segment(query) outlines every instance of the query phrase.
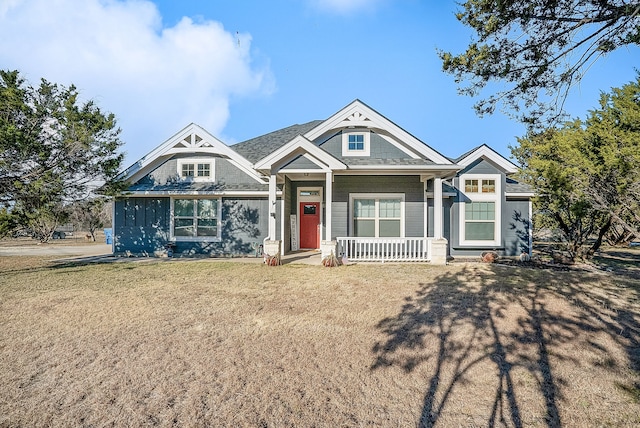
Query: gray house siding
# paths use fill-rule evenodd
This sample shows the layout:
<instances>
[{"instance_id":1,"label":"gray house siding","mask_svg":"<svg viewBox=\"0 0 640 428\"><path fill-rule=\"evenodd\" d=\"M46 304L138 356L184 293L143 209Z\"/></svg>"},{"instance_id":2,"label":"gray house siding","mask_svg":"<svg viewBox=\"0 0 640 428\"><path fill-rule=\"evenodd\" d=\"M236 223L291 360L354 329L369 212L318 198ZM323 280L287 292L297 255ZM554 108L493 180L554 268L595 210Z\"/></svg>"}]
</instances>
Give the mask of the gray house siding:
<instances>
[{"instance_id":1,"label":"gray house siding","mask_svg":"<svg viewBox=\"0 0 640 428\"><path fill-rule=\"evenodd\" d=\"M176 241L174 255L203 255L214 256L247 255L255 254L256 248L268 234L268 198L259 199L237 198L224 198L222 201L221 242L192 242ZM114 230L114 254L129 254L151 256L163 253L166 245L170 240L170 198L132 197L133 198L117 199L115 203Z\"/></svg>"},{"instance_id":2,"label":"gray house siding","mask_svg":"<svg viewBox=\"0 0 640 428\"><path fill-rule=\"evenodd\" d=\"M505 204L505 215L503 218L503 236L505 251L505 255L514 256L521 254L523 251L529 253L529 231L531 227L531 220L529 217L529 201L526 199L516 199L514 200L508 199Z\"/></svg>"},{"instance_id":3,"label":"gray house siding","mask_svg":"<svg viewBox=\"0 0 640 428\"><path fill-rule=\"evenodd\" d=\"M370 132L370 154L367 158L378 159L398 159L411 158L405 152L399 149L375 132L371 132L368 130L363 130L360 132ZM338 159L343 159L342 152L342 132L334 135L325 141L320 143L320 147ZM353 132L359 132L360 130L354 128Z\"/></svg>"},{"instance_id":4,"label":"gray house siding","mask_svg":"<svg viewBox=\"0 0 640 428\"><path fill-rule=\"evenodd\" d=\"M424 186L419 176L335 176L334 182L332 212L333 217L332 230L333 238L340 236L352 236L352 231L349 222L349 194L354 193L403 193L405 197L405 237L417 237L424 236Z\"/></svg>"},{"instance_id":5,"label":"gray house siding","mask_svg":"<svg viewBox=\"0 0 640 428\"><path fill-rule=\"evenodd\" d=\"M227 159L219 157L205 156L199 156L177 155L163 163L144 177L133 184L163 185L180 180L178 172L178 160L186 158L190 159L208 161L213 160L214 176L212 181L227 184L259 184L255 179L237 167Z\"/></svg>"},{"instance_id":6,"label":"gray house siding","mask_svg":"<svg viewBox=\"0 0 640 428\"><path fill-rule=\"evenodd\" d=\"M459 174L501 174L501 243L497 246L473 247L460 245L460 230L458 226L460 222L460 205L466 201L463 193L459 190L448 219L451 223L449 244L451 256L468 257L480 256L485 251L494 250L504 256L515 256L520 254L523 249L528 252L528 225L529 221L528 206L528 200L507 200L504 194L506 186L506 175L492 163L481 158L467 167ZM459 189L463 186L458 176L453 181L454 186Z\"/></svg>"},{"instance_id":7,"label":"gray house siding","mask_svg":"<svg viewBox=\"0 0 640 428\"><path fill-rule=\"evenodd\" d=\"M282 168L285 169L322 169L318 165L301 155L294 159Z\"/></svg>"},{"instance_id":8,"label":"gray house siding","mask_svg":"<svg viewBox=\"0 0 640 428\"><path fill-rule=\"evenodd\" d=\"M169 224L170 202L169 198L140 198L115 199L114 208L114 254L121 254L128 252L143 255L152 255L157 251L162 251L169 240Z\"/></svg>"}]
</instances>

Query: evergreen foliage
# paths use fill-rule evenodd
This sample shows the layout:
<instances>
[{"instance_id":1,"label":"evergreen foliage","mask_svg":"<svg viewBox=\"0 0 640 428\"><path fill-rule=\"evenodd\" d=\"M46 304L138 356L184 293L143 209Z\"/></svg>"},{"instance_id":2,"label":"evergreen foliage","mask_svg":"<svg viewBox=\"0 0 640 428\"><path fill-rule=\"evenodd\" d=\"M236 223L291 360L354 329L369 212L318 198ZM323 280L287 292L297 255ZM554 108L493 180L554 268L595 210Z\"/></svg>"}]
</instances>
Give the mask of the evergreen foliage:
<instances>
[{"instance_id":1,"label":"evergreen foliage","mask_svg":"<svg viewBox=\"0 0 640 428\"><path fill-rule=\"evenodd\" d=\"M50 239L56 227L67 219L66 207L72 202L91 198L98 187L102 186L103 192L109 193L121 187L116 178L123 159L123 154L117 152L121 144L114 114L105 114L91 101L81 102L78 90L73 85L66 87L43 80L38 87L31 86L20 75L18 71L0 71L0 204L4 207L0 220L0 232L6 235L20 228L26 229L43 242Z\"/></svg>"}]
</instances>

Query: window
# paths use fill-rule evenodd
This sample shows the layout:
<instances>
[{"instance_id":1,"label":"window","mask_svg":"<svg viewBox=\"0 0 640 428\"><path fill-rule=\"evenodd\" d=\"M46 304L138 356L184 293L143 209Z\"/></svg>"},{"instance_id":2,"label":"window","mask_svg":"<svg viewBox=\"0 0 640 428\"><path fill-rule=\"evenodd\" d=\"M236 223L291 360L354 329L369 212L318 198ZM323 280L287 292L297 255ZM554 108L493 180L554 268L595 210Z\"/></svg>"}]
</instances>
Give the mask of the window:
<instances>
[{"instance_id":1,"label":"window","mask_svg":"<svg viewBox=\"0 0 640 428\"><path fill-rule=\"evenodd\" d=\"M490 193L494 194L495 192L496 187L495 180L491 179L484 179L486 180L482 180L482 193Z\"/></svg>"},{"instance_id":2,"label":"window","mask_svg":"<svg viewBox=\"0 0 640 428\"><path fill-rule=\"evenodd\" d=\"M370 131L352 132L348 132L344 131L342 135L342 156L354 156L365 157L370 155Z\"/></svg>"},{"instance_id":3,"label":"window","mask_svg":"<svg viewBox=\"0 0 640 428\"><path fill-rule=\"evenodd\" d=\"M364 149L364 135L360 134L350 134L352 135L348 135L348 150L351 151L363 151Z\"/></svg>"},{"instance_id":4,"label":"window","mask_svg":"<svg viewBox=\"0 0 640 428\"><path fill-rule=\"evenodd\" d=\"M194 175L194 164L190 163L188 164L182 164L182 170L181 175L183 178L186 177L193 177Z\"/></svg>"},{"instance_id":5,"label":"window","mask_svg":"<svg viewBox=\"0 0 640 428\"><path fill-rule=\"evenodd\" d=\"M194 159L178 159L178 172L183 179L198 181L205 181L210 180L213 176L213 160L206 159L207 161Z\"/></svg>"},{"instance_id":6,"label":"window","mask_svg":"<svg viewBox=\"0 0 640 428\"><path fill-rule=\"evenodd\" d=\"M477 193L481 190L482 193L496 193L496 179L465 179L465 184L464 188L466 193Z\"/></svg>"},{"instance_id":7,"label":"window","mask_svg":"<svg viewBox=\"0 0 640 428\"><path fill-rule=\"evenodd\" d=\"M391 194L387 195L352 195L351 200L353 224L353 236L360 237L399 237L403 236L403 209L404 195Z\"/></svg>"},{"instance_id":8,"label":"window","mask_svg":"<svg viewBox=\"0 0 640 428\"><path fill-rule=\"evenodd\" d=\"M495 202L465 202L465 240L486 241L493 241L495 238Z\"/></svg>"},{"instance_id":9,"label":"window","mask_svg":"<svg viewBox=\"0 0 640 428\"><path fill-rule=\"evenodd\" d=\"M464 188L463 200L460 204L460 245L475 246L488 246L495 247L501 245L501 195L500 190L501 174L465 174L459 178Z\"/></svg>"},{"instance_id":10,"label":"window","mask_svg":"<svg viewBox=\"0 0 640 428\"><path fill-rule=\"evenodd\" d=\"M202 163L204 164L198 164L197 176L200 177L210 177L210 175L211 165L207 163Z\"/></svg>"},{"instance_id":11,"label":"window","mask_svg":"<svg viewBox=\"0 0 640 428\"><path fill-rule=\"evenodd\" d=\"M172 236L178 239L213 238L219 238L219 199L173 199Z\"/></svg>"}]
</instances>

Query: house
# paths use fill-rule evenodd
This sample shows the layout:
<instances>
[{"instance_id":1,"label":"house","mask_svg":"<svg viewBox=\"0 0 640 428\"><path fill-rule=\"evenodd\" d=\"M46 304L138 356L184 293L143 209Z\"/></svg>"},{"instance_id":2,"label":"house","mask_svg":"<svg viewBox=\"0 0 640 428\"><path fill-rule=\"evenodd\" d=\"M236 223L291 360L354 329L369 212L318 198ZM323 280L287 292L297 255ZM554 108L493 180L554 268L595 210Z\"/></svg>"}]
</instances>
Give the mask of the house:
<instances>
[{"instance_id":1,"label":"house","mask_svg":"<svg viewBox=\"0 0 640 428\"><path fill-rule=\"evenodd\" d=\"M315 249L357 260L429 261L433 263L445 263L448 257L475 256L489 250L505 255L517 255L531 251L531 188L510 178L517 166L484 144L455 159L444 156L359 100L355 100L327 119L295 125L231 146L226 145L198 125L190 124L126 170L123 175L129 184L128 190L114 201L114 254L161 255L169 249L179 256L199 255L218 256L257 254L262 247L267 255L285 254L302 249Z\"/></svg>"}]
</instances>

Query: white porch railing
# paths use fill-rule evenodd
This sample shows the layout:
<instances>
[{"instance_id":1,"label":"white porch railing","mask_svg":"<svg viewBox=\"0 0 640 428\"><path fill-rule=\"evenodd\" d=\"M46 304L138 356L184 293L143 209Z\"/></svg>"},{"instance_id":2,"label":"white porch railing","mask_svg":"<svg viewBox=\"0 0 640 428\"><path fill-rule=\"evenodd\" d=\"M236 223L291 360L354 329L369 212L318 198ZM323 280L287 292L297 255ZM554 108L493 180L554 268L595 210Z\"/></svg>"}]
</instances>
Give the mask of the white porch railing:
<instances>
[{"instance_id":1,"label":"white porch railing","mask_svg":"<svg viewBox=\"0 0 640 428\"><path fill-rule=\"evenodd\" d=\"M431 242L434 238L417 237L403 238L374 238L352 237L338 237L337 239L339 246L339 252L350 261L368 261L391 262L422 262L430 260L431 252Z\"/></svg>"}]
</instances>

